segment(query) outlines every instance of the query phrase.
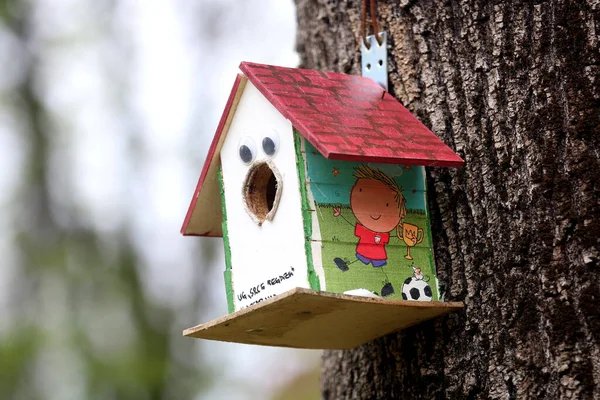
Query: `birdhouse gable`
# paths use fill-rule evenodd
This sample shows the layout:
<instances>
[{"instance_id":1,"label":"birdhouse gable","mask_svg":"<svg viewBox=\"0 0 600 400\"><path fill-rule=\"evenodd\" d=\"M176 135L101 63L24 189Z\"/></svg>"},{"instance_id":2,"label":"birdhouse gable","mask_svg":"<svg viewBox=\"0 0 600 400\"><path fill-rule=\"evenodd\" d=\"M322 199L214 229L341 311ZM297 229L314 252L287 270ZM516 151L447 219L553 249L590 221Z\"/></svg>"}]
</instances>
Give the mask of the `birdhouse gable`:
<instances>
[{"instance_id":1,"label":"birdhouse gable","mask_svg":"<svg viewBox=\"0 0 600 400\"><path fill-rule=\"evenodd\" d=\"M292 124L276 110L252 84L248 83L244 90L220 152L222 176L222 191L226 218L223 222L226 226L226 240L230 256L230 275L226 273L226 279L231 278L230 308L237 310L265 300L275 295L297 287L310 288L308 273L302 212L302 203Z\"/></svg>"}]
</instances>

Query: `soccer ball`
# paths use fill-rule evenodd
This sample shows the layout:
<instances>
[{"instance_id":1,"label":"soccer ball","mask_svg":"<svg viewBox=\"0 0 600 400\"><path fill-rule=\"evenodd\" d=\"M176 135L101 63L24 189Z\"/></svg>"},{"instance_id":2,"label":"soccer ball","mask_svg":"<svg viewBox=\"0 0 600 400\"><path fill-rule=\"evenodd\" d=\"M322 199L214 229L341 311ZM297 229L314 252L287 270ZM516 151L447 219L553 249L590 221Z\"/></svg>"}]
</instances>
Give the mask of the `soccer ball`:
<instances>
[{"instance_id":1,"label":"soccer ball","mask_svg":"<svg viewBox=\"0 0 600 400\"><path fill-rule=\"evenodd\" d=\"M402 296L403 300L430 301L432 301L432 292L431 288L425 280L421 279L417 279L414 277L408 277L404 282L402 288Z\"/></svg>"}]
</instances>

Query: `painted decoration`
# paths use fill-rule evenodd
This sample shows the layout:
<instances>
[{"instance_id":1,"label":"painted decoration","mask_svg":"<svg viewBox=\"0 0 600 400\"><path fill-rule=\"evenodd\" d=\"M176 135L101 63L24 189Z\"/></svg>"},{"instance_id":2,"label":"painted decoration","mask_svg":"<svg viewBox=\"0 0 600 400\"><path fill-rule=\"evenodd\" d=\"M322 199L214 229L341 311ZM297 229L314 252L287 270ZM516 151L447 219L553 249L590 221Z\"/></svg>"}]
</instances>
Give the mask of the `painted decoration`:
<instances>
[{"instance_id":1,"label":"painted decoration","mask_svg":"<svg viewBox=\"0 0 600 400\"><path fill-rule=\"evenodd\" d=\"M384 298L412 300L438 300L438 294L431 247L430 223L426 205L425 168L418 166L327 160L308 141L303 140L304 149L301 153L306 163L307 179L306 185L311 194L313 225L318 225L318 233L313 232L313 248L318 247L319 256L314 258L315 267L322 271L323 281L321 286L334 293L342 293L364 288ZM420 290L421 296L403 296L405 285L412 285L410 289Z\"/></svg>"},{"instance_id":2,"label":"painted decoration","mask_svg":"<svg viewBox=\"0 0 600 400\"><path fill-rule=\"evenodd\" d=\"M300 190L292 126L251 84L247 84L239 102L236 113L220 151L222 176L221 180L224 223L223 227L228 263L225 275L230 311L234 311L263 301L287 290L297 287L310 288L308 262L306 254Z\"/></svg>"}]
</instances>

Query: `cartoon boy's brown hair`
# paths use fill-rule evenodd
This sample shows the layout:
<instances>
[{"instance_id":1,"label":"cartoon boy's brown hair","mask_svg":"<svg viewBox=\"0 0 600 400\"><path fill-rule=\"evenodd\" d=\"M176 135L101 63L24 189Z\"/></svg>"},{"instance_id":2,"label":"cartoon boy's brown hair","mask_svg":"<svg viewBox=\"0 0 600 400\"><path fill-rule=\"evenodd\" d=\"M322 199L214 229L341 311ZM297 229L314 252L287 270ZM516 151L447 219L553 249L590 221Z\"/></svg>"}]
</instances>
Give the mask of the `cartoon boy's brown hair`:
<instances>
[{"instance_id":1,"label":"cartoon boy's brown hair","mask_svg":"<svg viewBox=\"0 0 600 400\"><path fill-rule=\"evenodd\" d=\"M395 193L395 199L399 207L399 215L401 219L405 218L407 213L406 206L406 200L402 193L402 188L398 186L395 180L387 175L379 169L374 169L367 165L359 165L355 167L355 172L353 176L357 179L373 179L381 182L389 188Z\"/></svg>"}]
</instances>

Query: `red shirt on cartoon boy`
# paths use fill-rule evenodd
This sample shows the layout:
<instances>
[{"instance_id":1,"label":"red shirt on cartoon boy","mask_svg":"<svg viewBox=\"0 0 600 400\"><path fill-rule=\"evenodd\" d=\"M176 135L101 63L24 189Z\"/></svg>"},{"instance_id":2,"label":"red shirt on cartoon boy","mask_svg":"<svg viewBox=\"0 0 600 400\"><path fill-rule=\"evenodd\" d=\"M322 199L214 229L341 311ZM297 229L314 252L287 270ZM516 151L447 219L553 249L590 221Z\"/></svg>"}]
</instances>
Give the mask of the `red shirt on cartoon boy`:
<instances>
[{"instance_id":1,"label":"red shirt on cartoon boy","mask_svg":"<svg viewBox=\"0 0 600 400\"><path fill-rule=\"evenodd\" d=\"M356 250L357 254L362 256L366 259L375 260L386 260L387 256L385 246L389 241L390 236L388 232L376 232L369 229L359 223L356 223L354 235L359 238Z\"/></svg>"}]
</instances>

